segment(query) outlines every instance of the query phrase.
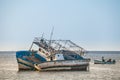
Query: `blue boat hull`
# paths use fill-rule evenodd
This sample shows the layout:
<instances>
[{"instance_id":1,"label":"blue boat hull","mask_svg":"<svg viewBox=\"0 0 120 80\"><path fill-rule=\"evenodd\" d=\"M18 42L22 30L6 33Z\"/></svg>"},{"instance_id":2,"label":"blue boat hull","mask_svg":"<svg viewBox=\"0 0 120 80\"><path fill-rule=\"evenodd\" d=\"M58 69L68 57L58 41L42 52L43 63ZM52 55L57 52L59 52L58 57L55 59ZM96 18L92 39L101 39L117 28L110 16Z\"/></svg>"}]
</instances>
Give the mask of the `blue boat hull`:
<instances>
[{"instance_id":1,"label":"blue boat hull","mask_svg":"<svg viewBox=\"0 0 120 80\"><path fill-rule=\"evenodd\" d=\"M39 70L40 67L42 70L89 70L89 61L90 61L89 59L75 60L62 60L48 61L46 59L36 52L35 52L33 56L33 53L30 51L18 51L17 53L16 51L16 56L18 64L18 69L21 70ZM36 64L39 64L39 66L36 66Z\"/></svg>"},{"instance_id":2,"label":"blue boat hull","mask_svg":"<svg viewBox=\"0 0 120 80\"><path fill-rule=\"evenodd\" d=\"M47 60L41 56L36 53L38 52L34 52L34 53L30 51L18 51L17 53L16 51L16 56L18 64L18 69L21 70L35 70L34 64L37 64L41 62L45 62Z\"/></svg>"}]
</instances>

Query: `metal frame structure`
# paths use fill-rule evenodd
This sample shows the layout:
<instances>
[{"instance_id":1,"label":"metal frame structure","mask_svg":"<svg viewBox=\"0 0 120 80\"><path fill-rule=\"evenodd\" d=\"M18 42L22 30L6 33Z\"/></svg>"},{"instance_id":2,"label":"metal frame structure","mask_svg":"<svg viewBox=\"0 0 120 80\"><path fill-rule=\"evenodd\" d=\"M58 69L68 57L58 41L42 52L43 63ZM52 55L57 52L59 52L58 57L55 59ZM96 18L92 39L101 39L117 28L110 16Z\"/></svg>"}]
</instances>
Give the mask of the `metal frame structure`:
<instances>
[{"instance_id":1,"label":"metal frame structure","mask_svg":"<svg viewBox=\"0 0 120 80\"><path fill-rule=\"evenodd\" d=\"M53 54L59 51L63 50L72 51L80 55L84 55L85 49L72 42L71 40L49 40L45 39L42 37L35 37L35 38L30 48L30 51L33 45L34 44L35 44L40 47L41 47L47 51L51 54Z\"/></svg>"}]
</instances>

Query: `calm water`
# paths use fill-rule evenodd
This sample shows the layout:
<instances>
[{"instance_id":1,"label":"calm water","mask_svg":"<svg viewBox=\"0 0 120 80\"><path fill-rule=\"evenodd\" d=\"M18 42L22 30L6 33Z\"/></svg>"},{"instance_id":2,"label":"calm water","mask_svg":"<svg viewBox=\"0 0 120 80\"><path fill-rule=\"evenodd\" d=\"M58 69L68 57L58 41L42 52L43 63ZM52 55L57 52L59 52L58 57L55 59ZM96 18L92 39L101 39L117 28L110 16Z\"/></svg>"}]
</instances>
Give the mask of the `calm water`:
<instances>
[{"instance_id":1,"label":"calm water","mask_svg":"<svg viewBox=\"0 0 120 80\"><path fill-rule=\"evenodd\" d=\"M88 57L92 59L91 63L90 64L90 71L58 71L60 72L56 71L47 72L31 71L22 71L18 72L16 59L15 56L15 52L0 52L0 80L120 80L120 52L90 52L85 55L85 57ZM116 64L112 64L108 65L109 64L104 65L100 64L93 64L93 60L96 59L101 59L102 55L103 56L107 59L110 58L118 60Z\"/></svg>"}]
</instances>

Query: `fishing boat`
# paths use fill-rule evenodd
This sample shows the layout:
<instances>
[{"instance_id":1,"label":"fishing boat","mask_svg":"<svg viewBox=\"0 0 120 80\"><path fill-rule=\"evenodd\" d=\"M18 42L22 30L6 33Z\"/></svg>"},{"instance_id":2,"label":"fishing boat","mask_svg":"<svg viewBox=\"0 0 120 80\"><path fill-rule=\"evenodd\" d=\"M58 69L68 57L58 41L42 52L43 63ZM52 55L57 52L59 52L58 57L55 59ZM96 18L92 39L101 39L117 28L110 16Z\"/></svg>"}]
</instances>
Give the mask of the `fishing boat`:
<instances>
[{"instance_id":1,"label":"fishing boat","mask_svg":"<svg viewBox=\"0 0 120 80\"><path fill-rule=\"evenodd\" d=\"M16 52L16 56L18 64L18 69L21 70L37 70L41 71L52 70L89 70L89 65L90 59L84 58L83 55L85 52L85 50L81 47L74 43L70 40L48 40L42 37L36 37L33 41L31 46L29 50L27 51L18 51Z\"/></svg>"},{"instance_id":2,"label":"fishing boat","mask_svg":"<svg viewBox=\"0 0 120 80\"><path fill-rule=\"evenodd\" d=\"M94 60L94 64L115 64L117 62L115 60L111 61L106 61L98 60Z\"/></svg>"}]
</instances>

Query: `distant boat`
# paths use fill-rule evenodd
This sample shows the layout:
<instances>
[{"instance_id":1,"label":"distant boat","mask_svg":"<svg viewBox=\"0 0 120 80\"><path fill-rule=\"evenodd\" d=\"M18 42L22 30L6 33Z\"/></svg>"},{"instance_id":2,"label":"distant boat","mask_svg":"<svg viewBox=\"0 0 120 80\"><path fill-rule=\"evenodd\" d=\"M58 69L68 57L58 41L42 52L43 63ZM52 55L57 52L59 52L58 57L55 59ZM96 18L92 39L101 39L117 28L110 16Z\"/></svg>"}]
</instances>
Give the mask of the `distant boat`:
<instances>
[{"instance_id":1,"label":"distant boat","mask_svg":"<svg viewBox=\"0 0 120 80\"><path fill-rule=\"evenodd\" d=\"M94 64L115 64L117 62L115 61L110 61L112 62L104 61L104 62L100 60L94 60Z\"/></svg>"},{"instance_id":2,"label":"distant boat","mask_svg":"<svg viewBox=\"0 0 120 80\"><path fill-rule=\"evenodd\" d=\"M37 38L39 37L35 38L30 48L30 50L26 51L18 51L16 52L16 56L18 64L19 71L20 70L42 70L40 71L49 70L87 70L89 69L89 65L90 59L83 58L82 56L84 53L84 49L81 47L72 42L73 41L67 40L47 40L43 38ZM38 48L36 50L32 48L34 44L38 46Z\"/></svg>"}]
</instances>

